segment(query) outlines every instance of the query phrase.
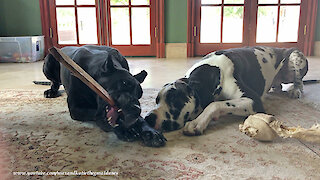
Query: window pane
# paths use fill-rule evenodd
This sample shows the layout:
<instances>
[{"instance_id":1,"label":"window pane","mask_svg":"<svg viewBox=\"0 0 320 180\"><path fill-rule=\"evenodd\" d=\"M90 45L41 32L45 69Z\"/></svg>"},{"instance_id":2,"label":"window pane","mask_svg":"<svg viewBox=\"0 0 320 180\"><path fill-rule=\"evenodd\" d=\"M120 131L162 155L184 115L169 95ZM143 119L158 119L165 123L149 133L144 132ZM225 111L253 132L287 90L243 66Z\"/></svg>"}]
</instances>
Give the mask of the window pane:
<instances>
[{"instance_id":1,"label":"window pane","mask_svg":"<svg viewBox=\"0 0 320 180\"><path fill-rule=\"evenodd\" d=\"M226 43L238 43L242 42L243 24L243 7L233 7L235 6L227 7L225 5L224 10L223 29L223 34L222 32L223 37L221 38L223 39L222 41Z\"/></svg>"},{"instance_id":2,"label":"window pane","mask_svg":"<svg viewBox=\"0 0 320 180\"><path fill-rule=\"evenodd\" d=\"M121 45L119 44L125 45L129 45L130 43L130 39L129 12L129 8L111 8L111 22L112 40L112 44L115 45Z\"/></svg>"},{"instance_id":3,"label":"window pane","mask_svg":"<svg viewBox=\"0 0 320 180\"><path fill-rule=\"evenodd\" d=\"M277 22L277 8L279 7L264 6L266 7L258 7L257 32L256 42L276 42L276 38Z\"/></svg>"},{"instance_id":4,"label":"window pane","mask_svg":"<svg viewBox=\"0 0 320 180\"><path fill-rule=\"evenodd\" d=\"M278 4L278 0L259 0L258 3L261 4Z\"/></svg>"},{"instance_id":5,"label":"window pane","mask_svg":"<svg viewBox=\"0 0 320 180\"><path fill-rule=\"evenodd\" d=\"M288 4L293 3L301 3L301 0L282 0L279 2Z\"/></svg>"},{"instance_id":6,"label":"window pane","mask_svg":"<svg viewBox=\"0 0 320 180\"><path fill-rule=\"evenodd\" d=\"M129 5L129 0L110 0L110 5Z\"/></svg>"},{"instance_id":7,"label":"window pane","mask_svg":"<svg viewBox=\"0 0 320 180\"><path fill-rule=\"evenodd\" d=\"M77 0L77 5L95 5L95 0Z\"/></svg>"},{"instance_id":8,"label":"window pane","mask_svg":"<svg viewBox=\"0 0 320 180\"><path fill-rule=\"evenodd\" d=\"M244 0L224 0L224 4L244 4Z\"/></svg>"},{"instance_id":9,"label":"window pane","mask_svg":"<svg viewBox=\"0 0 320 180\"><path fill-rule=\"evenodd\" d=\"M150 9L148 8L132 8L132 44L150 44Z\"/></svg>"},{"instance_id":10,"label":"window pane","mask_svg":"<svg viewBox=\"0 0 320 180\"><path fill-rule=\"evenodd\" d=\"M279 31L278 37L278 41L281 42L297 42L298 38L299 17L300 11L300 6L281 6L280 9Z\"/></svg>"},{"instance_id":11,"label":"window pane","mask_svg":"<svg viewBox=\"0 0 320 180\"><path fill-rule=\"evenodd\" d=\"M74 5L74 0L56 0L56 5Z\"/></svg>"},{"instance_id":12,"label":"window pane","mask_svg":"<svg viewBox=\"0 0 320 180\"><path fill-rule=\"evenodd\" d=\"M131 0L131 4L134 5L149 5L149 0Z\"/></svg>"},{"instance_id":13,"label":"window pane","mask_svg":"<svg viewBox=\"0 0 320 180\"><path fill-rule=\"evenodd\" d=\"M222 2L222 0L201 0L201 4L221 4Z\"/></svg>"},{"instance_id":14,"label":"window pane","mask_svg":"<svg viewBox=\"0 0 320 180\"><path fill-rule=\"evenodd\" d=\"M57 25L59 42L57 43L62 44L77 44L76 30L75 15L75 9L73 8L56 8L57 14Z\"/></svg>"},{"instance_id":15,"label":"window pane","mask_svg":"<svg viewBox=\"0 0 320 180\"><path fill-rule=\"evenodd\" d=\"M98 44L97 35L97 30L96 11L94 7L86 7L84 8L78 8L78 21L79 39L79 43L82 44Z\"/></svg>"},{"instance_id":16,"label":"window pane","mask_svg":"<svg viewBox=\"0 0 320 180\"><path fill-rule=\"evenodd\" d=\"M220 42L220 38L221 32L220 30L221 26L221 7L212 7L204 6L206 7L201 7L201 16L200 35L200 43L218 43Z\"/></svg>"}]
</instances>

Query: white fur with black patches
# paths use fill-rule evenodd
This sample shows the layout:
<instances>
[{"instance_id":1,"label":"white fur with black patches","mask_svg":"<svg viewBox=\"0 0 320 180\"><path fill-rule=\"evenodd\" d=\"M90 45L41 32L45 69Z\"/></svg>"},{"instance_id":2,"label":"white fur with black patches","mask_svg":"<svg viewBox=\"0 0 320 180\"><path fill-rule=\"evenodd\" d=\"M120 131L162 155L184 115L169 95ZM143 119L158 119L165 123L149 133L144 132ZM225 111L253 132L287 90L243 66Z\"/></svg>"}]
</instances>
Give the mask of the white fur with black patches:
<instances>
[{"instance_id":1,"label":"white fur with black patches","mask_svg":"<svg viewBox=\"0 0 320 180\"><path fill-rule=\"evenodd\" d=\"M168 84L164 86L162 90L158 93L159 101L156 106L155 110L151 112L153 113L157 116L157 120L155 126L156 129L161 129L161 125L163 121L167 120L171 120L172 117L173 116L170 112L170 106L164 101L166 101L167 91L168 93L170 89L176 89L175 83L171 83L173 84ZM203 110L199 108L198 113L193 113L195 109L200 107L196 107L196 100L193 96L189 97L188 97L188 99L183 108L182 108L178 117L175 121L176 122L181 126L180 128L185 124L185 120L184 117L187 112L189 112L189 117L188 119L192 120L198 116L198 114ZM166 113L171 117L171 118L167 117Z\"/></svg>"},{"instance_id":2,"label":"white fur with black patches","mask_svg":"<svg viewBox=\"0 0 320 180\"><path fill-rule=\"evenodd\" d=\"M155 127L161 128L161 122L165 122L165 115L176 108L169 106L165 100L171 88L184 89L187 87L192 90L190 97L181 110L178 118L171 118L172 123L178 123L180 127L182 122L186 123L183 132L187 135L199 135L203 133L212 119L217 119L221 116L226 115L230 115L247 116L259 112L264 112L263 104L262 100L265 94L270 90L271 86L276 88L281 87L281 83L294 83L294 88L288 92L290 97L296 98L301 96L303 85L302 78L306 73L308 69L308 65L307 60L299 50L292 49L261 47L249 47L243 48L224 50L211 53L204 57L202 61L198 62L187 71L185 78L182 78L184 82L184 87L173 85L181 80L175 82L164 87L159 94L162 98L157 107L150 113L155 115L145 117L152 122L157 122ZM200 104L200 108L194 108L197 106L192 103ZM180 96L178 93L174 96ZM183 93L185 91L178 91ZM176 101L172 100L170 102Z\"/></svg>"},{"instance_id":3,"label":"white fur with black patches","mask_svg":"<svg viewBox=\"0 0 320 180\"><path fill-rule=\"evenodd\" d=\"M209 104L199 116L194 120L186 123L185 128L184 126L183 133L186 135L199 135L203 134L203 132L207 127L211 120L217 120L220 116L227 115L231 115L230 112L233 115L243 116L247 116L254 113L253 108L252 110L253 103L254 103L252 99L243 97L245 98L241 98L224 101L220 101Z\"/></svg>"},{"instance_id":4,"label":"white fur with black patches","mask_svg":"<svg viewBox=\"0 0 320 180\"><path fill-rule=\"evenodd\" d=\"M205 59L197 63L190 68L187 72L185 76L188 79L190 75L193 70L198 67L202 65L207 64L211 66L215 66L219 68L221 73L220 76L220 87L222 87L222 90L217 98L218 100L223 97L225 99L231 99L240 98L243 94L240 89L236 83L236 80L233 75L234 71L234 65L230 59L224 55L215 55L215 52L208 54Z\"/></svg>"},{"instance_id":5,"label":"white fur with black patches","mask_svg":"<svg viewBox=\"0 0 320 180\"><path fill-rule=\"evenodd\" d=\"M260 64L261 70L262 73L265 80L264 96L270 89L274 78L282 67L283 66L283 62L285 59L282 60L277 68L275 68L275 66L277 62L276 56L274 55L270 56L270 54L275 54L275 53L271 48L261 47L258 49L254 49L254 54L256 55L258 63Z\"/></svg>"}]
</instances>

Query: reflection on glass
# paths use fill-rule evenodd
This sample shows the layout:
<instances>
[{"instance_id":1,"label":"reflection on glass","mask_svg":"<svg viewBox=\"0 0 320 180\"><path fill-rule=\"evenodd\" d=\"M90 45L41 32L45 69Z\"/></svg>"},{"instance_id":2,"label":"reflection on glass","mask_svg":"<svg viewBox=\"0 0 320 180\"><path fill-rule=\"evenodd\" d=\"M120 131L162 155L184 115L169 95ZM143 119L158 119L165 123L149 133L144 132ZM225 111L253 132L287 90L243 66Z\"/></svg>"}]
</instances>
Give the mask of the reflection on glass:
<instances>
[{"instance_id":1,"label":"reflection on glass","mask_svg":"<svg viewBox=\"0 0 320 180\"><path fill-rule=\"evenodd\" d=\"M77 5L95 5L95 0L77 0Z\"/></svg>"},{"instance_id":2,"label":"reflection on glass","mask_svg":"<svg viewBox=\"0 0 320 180\"><path fill-rule=\"evenodd\" d=\"M224 0L224 4L244 4L244 0Z\"/></svg>"},{"instance_id":3,"label":"reflection on glass","mask_svg":"<svg viewBox=\"0 0 320 180\"><path fill-rule=\"evenodd\" d=\"M56 0L56 5L74 5L74 0Z\"/></svg>"},{"instance_id":4,"label":"reflection on glass","mask_svg":"<svg viewBox=\"0 0 320 180\"><path fill-rule=\"evenodd\" d=\"M76 30L75 15L75 9L73 8L56 8L57 18L57 22L58 38L59 44L77 44Z\"/></svg>"},{"instance_id":5,"label":"reflection on glass","mask_svg":"<svg viewBox=\"0 0 320 180\"><path fill-rule=\"evenodd\" d=\"M278 42L297 42L298 38L299 17L300 11L300 6L281 6L280 9L279 29L278 38Z\"/></svg>"},{"instance_id":6,"label":"reflection on glass","mask_svg":"<svg viewBox=\"0 0 320 180\"><path fill-rule=\"evenodd\" d=\"M136 8L132 8L132 44L150 44L150 9L148 8L142 8L138 7Z\"/></svg>"},{"instance_id":7,"label":"reflection on glass","mask_svg":"<svg viewBox=\"0 0 320 180\"><path fill-rule=\"evenodd\" d=\"M129 8L111 8L111 26L112 40L112 44L115 45L129 45L130 43L130 35L129 16Z\"/></svg>"},{"instance_id":8,"label":"reflection on glass","mask_svg":"<svg viewBox=\"0 0 320 180\"><path fill-rule=\"evenodd\" d=\"M149 0L131 0L131 5L149 5Z\"/></svg>"},{"instance_id":9,"label":"reflection on glass","mask_svg":"<svg viewBox=\"0 0 320 180\"><path fill-rule=\"evenodd\" d=\"M278 4L278 0L258 0L258 3L261 4Z\"/></svg>"},{"instance_id":10,"label":"reflection on glass","mask_svg":"<svg viewBox=\"0 0 320 180\"><path fill-rule=\"evenodd\" d=\"M277 15L278 7L274 6L266 6L262 7L258 7L257 27L257 31L256 42L276 42L277 21Z\"/></svg>"},{"instance_id":11,"label":"reflection on glass","mask_svg":"<svg viewBox=\"0 0 320 180\"><path fill-rule=\"evenodd\" d=\"M282 0L279 2L286 4L300 3L301 3L301 0Z\"/></svg>"},{"instance_id":12,"label":"reflection on glass","mask_svg":"<svg viewBox=\"0 0 320 180\"><path fill-rule=\"evenodd\" d=\"M240 43L242 42L243 24L243 7L227 6L225 6L224 9L223 29L222 37L222 41L225 43Z\"/></svg>"},{"instance_id":13,"label":"reflection on glass","mask_svg":"<svg viewBox=\"0 0 320 180\"><path fill-rule=\"evenodd\" d=\"M221 25L221 7L214 7L204 6L202 7L201 8L201 16L200 35L200 43L219 43L220 41L221 30L220 32Z\"/></svg>"},{"instance_id":14,"label":"reflection on glass","mask_svg":"<svg viewBox=\"0 0 320 180\"><path fill-rule=\"evenodd\" d=\"M110 5L129 5L129 0L110 0Z\"/></svg>"},{"instance_id":15,"label":"reflection on glass","mask_svg":"<svg viewBox=\"0 0 320 180\"><path fill-rule=\"evenodd\" d=\"M201 0L201 4L221 4L222 2L222 0Z\"/></svg>"},{"instance_id":16,"label":"reflection on glass","mask_svg":"<svg viewBox=\"0 0 320 180\"><path fill-rule=\"evenodd\" d=\"M83 7L85 8L79 7L78 10L78 21L79 39L79 43L82 44L96 44L98 43L97 36L96 14L95 8L93 7Z\"/></svg>"}]
</instances>

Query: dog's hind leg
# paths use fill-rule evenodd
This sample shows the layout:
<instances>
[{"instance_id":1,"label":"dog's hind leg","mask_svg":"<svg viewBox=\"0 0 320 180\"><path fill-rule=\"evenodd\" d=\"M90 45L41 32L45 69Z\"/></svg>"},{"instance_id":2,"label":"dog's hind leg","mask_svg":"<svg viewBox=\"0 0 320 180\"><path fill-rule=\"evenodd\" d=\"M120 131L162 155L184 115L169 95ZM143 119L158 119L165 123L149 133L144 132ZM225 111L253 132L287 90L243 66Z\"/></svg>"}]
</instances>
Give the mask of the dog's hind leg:
<instances>
[{"instance_id":1,"label":"dog's hind leg","mask_svg":"<svg viewBox=\"0 0 320 180\"><path fill-rule=\"evenodd\" d=\"M51 81L51 88L49 89L44 92L44 96L47 98L54 98L60 96L59 92L58 91L61 83L60 72L60 63L54 59L54 57L50 54L48 55L47 55L44 61L43 68L43 72L47 79Z\"/></svg>"},{"instance_id":2,"label":"dog's hind leg","mask_svg":"<svg viewBox=\"0 0 320 180\"><path fill-rule=\"evenodd\" d=\"M226 115L230 115L247 116L256 113L253 106L254 106L254 101L251 99L246 97L242 97L242 98L223 101L213 102L207 106L201 114L195 119L193 121L187 122L182 132L186 135L199 135L203 134L203 132L207 127L211 120L216 120L221 116Z\"/></svg>"}]
</instances>

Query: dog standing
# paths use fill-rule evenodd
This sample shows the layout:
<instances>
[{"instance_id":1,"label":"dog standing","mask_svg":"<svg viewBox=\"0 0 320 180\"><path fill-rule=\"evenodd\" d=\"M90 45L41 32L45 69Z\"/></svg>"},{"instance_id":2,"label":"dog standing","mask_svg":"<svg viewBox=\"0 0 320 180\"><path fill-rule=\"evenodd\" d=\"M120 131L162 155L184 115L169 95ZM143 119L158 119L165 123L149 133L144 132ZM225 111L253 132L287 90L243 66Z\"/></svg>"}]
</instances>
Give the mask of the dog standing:
<instances>
[{"instance_id":1,"label":"dog standing","mask_svg":"<svg viewBox=\"0 0 320 180\"><path fill-rule=\"evenodd\" d=\"M59 96L59 88L62 83L67 94L67 101L70 114L72 119L82 121L95 121L98 126L105 131L109 131L114 130L119 139L127 141L132 141L138 139L142 139L147 146L162 146L166 143L163 135L149 126L140 115L141 111L139 100L143 93L140 85L144 80L147 75L147 71L142 71L138 74L133 76L129 71L129 67L126 60L117 50L110 47L104 46L87 45L80 47L65 47L61 49L62 51L81 67L101 85L110 95L115 102L116 106L122 110L121 116L118 112L112 111L107 103L80 80L71 74L69 70L54 59L50 53L45 59L43 69L44 74L51 82L51 89L44 91L45 98L54 98ZM120 125L113 129L107 121L112 117L117 118L116 120Z\"/></svg>"},{"instance_id":2,"label":"dog standing","mask_svg":"<svg viewBox=\"0 0 320 180\"><path fill-rule=\"evenodd\" d=\"M223 50L210 53L188 70L184 78L179 79L173 83L166 84L160 91L156 99L156 108L149 113L145 119L150 125L156 129L167 131L175 130L184 127L183 132L187 135L198 135L203 134L209 123L213 119L217 120L220 116L227 115L233 115L246 116L260 112L264 112L263 101L265 95L271 88L275 91L282 91L281 83L293 83L293 88L287 92L291 98L297 98L301 97L303 90L303 83L302 79L308 71L308 63L306 57L298 49L292 48L288 49L282 48L260 47L247 47L242 48Z\"/></svg>"}]
</instances>

